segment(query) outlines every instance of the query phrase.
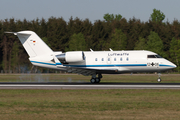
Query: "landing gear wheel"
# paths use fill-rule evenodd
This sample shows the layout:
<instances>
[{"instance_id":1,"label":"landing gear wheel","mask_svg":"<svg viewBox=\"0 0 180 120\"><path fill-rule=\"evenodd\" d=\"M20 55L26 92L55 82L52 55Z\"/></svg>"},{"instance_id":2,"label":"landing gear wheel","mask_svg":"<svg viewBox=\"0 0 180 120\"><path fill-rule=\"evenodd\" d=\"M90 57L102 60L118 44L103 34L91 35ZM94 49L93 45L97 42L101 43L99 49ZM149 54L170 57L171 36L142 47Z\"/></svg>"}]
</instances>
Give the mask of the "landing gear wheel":
<instances>
[{"instance_id":1,"label":"landing gear wheel","mask_svg":"<svg viewBox=\"0 0 180 120\"><path fill-rule=\"evenodd\" d=\"M95 76L98 74L93 74L91 80L90 79L91 84L99 83L101 80L102 76L99 72L98 77Z\"/></svg>"},{"instance_id":2,"label":"landing gear wheel","mask_svg":"<svg viewBox=\"0 0 180 120\"><path fill-rule=\"evenodd\" d=\"M100 82L100 78L96 78L96 83L99 83Z\"/></svg>"},{"instance_id":3,"label":"landing gear wheel","mask_svg":"<svg viewBox=\"0 0 180 120\"><path fill-rule=\"evenodd\" d=\"M161 78L157 78L159 79L156 81L161 82Z\"/></svg>"},{"instance_id":4,"label":"landing gear wheel","mask_svg":"<svg viewBox=\"0 0 180 120\"><path fill-rule=\"evenodd\" d=\"M96 79L94 78L93 78L89 81L93 84L96 83Z\"/></svg>"}]
</instances>

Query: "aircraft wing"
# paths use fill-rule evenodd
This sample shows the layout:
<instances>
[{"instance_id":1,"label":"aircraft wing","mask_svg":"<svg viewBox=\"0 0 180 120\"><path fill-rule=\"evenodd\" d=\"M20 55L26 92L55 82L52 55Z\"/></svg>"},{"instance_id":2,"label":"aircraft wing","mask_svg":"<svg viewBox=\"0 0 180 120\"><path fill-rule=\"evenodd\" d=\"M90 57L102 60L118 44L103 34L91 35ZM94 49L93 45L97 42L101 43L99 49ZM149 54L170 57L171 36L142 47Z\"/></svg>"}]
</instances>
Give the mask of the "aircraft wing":
<instances>
[{"instance_id":1,"label":"aircraft wing","mask_svg":"<svg viewBox=\"0 0 180 120\"><path fill-rule=\"evenodd\" d=\"M100 73L105 73L106 74L110 73L114 73L114 72L119 70L117 69L92 69L82 68L72 67L68 67L67 70L68 73L74 73L81 74L87 76Z\"/></svg>"},{"instance_id":2,"label":"aircraft wing","mask_svg":"<svg viewBox=\"0 0 180 120\"><path fill-rule=\"evenodd\" d=\"M81 74L87 76L95 74L97 72L95 70L83 69L79 68L75 68L69 67L68 69L67 67L67 72L70 73L74 73Z\"/></svg>"}]
</instances>

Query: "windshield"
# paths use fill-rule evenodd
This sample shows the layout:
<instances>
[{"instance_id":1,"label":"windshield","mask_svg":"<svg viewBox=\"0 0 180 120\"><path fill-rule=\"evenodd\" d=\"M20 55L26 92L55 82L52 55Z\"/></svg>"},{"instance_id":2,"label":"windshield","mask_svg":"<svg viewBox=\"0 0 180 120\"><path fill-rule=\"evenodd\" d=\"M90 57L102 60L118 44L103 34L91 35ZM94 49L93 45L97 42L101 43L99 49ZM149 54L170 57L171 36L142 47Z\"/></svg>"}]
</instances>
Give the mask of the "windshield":
<instances>
[{"instance_id":1,"label":"windshield","mask_svg":"<svg viewBox=\"0 0 180 120\"><path fill-rule=\"evenodd\" d=\"M163 58L159 55L147 55L147 58Z\"/></svg>"}]
</instances>

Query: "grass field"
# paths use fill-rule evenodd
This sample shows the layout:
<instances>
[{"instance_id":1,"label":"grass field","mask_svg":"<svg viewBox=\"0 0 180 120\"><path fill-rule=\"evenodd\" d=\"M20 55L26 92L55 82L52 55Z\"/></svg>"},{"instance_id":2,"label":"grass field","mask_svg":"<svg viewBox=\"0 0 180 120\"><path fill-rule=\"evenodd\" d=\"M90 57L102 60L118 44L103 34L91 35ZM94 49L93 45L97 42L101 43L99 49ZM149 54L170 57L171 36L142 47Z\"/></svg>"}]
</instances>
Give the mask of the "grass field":
<instances>
[{"instance_id":1,"label":"grass field","mask_svg":"<svg viewBox=\"0 0 180 120\"><path fill-rule=\"evenodd\" d=\"M138 90L130 89L100 90L6 90L0 89L0 119L7 120L33 120L43 120L56 119L60 120L65 119L92 120L96 119L103 120L115 119L120 120L134 119L143 120L159 120L180 119L180 90L160 89L142 89ZM35 75L16 75L10 74L6 75L0 75L0 82L24 82L28 81L37 82L48 82L52 81L59 82L70 82L89 81L90 77L86 77L78 75L65 75L67 74L59 75L54 74L48 75L40 75L39 74L40 78ZM156 82L157 75L150 74L144 75L104 75L102 82L150 82L148 83ZM177 75L167 74L162 75L163 82L172 82L176 83L180 82L180 76L176 74Z\"/></svg>"},{"instance_id":2,"label":"grass field","mask_svg":"<svg viewBox=\"0 0 180 120\"><path fill-rule=\"evenodd\" d=\"M85 120L83 119L92 120L96 119L107 120L111 119L124 120L130 119L149 120L157 120L180 119L180 90L147 90L149 89L141 90L127 90L121 89L123 90L0 90L0 118L4 120L12 119L16 120L31 120L58 119L76 119Z\"/></svg>"}]
</instances>

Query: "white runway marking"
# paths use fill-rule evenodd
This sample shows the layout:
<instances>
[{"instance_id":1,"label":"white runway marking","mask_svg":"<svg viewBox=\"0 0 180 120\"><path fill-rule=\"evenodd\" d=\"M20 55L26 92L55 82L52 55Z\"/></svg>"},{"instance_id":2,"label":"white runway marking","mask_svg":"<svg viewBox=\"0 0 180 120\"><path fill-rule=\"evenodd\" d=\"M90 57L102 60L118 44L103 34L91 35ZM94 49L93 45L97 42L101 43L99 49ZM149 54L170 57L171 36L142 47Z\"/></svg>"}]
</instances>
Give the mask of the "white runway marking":
<instances>
[{"instance_id":1,"label":"white runway marking","mask_svg":"<svg viewBox=\"0 0 180 120\"><path fill-rule=\"evenodd\" d=\"M93 84L89 85L28 85L24 84L26 85L18 84L14 85L13 83L13 85L9 84L4 84L2 85L1 83L0 88L1 89L180 89L180 85L91 85Z\"/></svg>"}]
</instances>

